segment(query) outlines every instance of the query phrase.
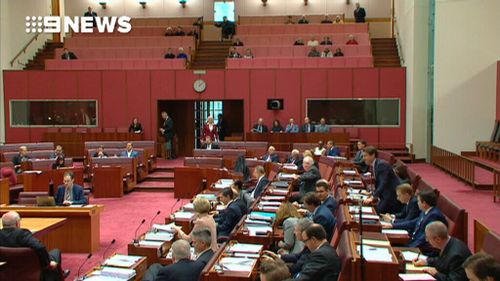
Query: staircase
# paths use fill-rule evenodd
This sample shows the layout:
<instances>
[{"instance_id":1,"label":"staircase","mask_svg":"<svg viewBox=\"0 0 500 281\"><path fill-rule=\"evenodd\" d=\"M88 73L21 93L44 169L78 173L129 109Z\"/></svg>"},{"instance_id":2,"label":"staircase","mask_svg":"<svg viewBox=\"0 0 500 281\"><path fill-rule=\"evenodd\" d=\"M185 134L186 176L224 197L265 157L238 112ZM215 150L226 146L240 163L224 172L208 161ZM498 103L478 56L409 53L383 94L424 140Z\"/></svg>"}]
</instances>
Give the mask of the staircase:
<instances>
[{"instance_id":1,"label":"staircase","mask_svg":"<svg viewBox=\"0 0 500 281\"><path fill-rule=\"evenodd\" d=\"M191 69L225 69L225 61L229 52L229 48L233 43L229 41L225 42L215 41L202 41L199 46L195 57L191 65Z\"/></svg>"},{"instance_id":2,"label":"staircase","mask_svg":"<svg viewBox=\"0 0 500 281\"><path fill-rule=\"evenodd\" d=\"M154 172L147 175L145 180L141 182L136 184L136 190L141 191L173 191L174 185L174 167L159 167Z\"/></svg>"},{"instance_id":3,"label":"staircase","mask_svg":"<svg viewBox=\"0 0 500 281\"><path fill-rule=\"evenodd\" d=\"M372 53L374 58L374 67L401 67L400 60L397 47L395 38L371 38Z\"/></svg>"},{"instance_id":4,"label":"staircase","mask_svg":"<svg viewBox=\"0 0 500 281\"><path fill-rule=\"evenodd\" d=\"M24 70L44 70L45 68L45 60L48 59L54 59L55 53L55 49L57 48L61 48L63 47L63 43L57 42L53 42L49 41L44 45L43 49L38 49L38 50L33 59L29 60L27 64L25 66Z\"/></svg>"}]
</instances>

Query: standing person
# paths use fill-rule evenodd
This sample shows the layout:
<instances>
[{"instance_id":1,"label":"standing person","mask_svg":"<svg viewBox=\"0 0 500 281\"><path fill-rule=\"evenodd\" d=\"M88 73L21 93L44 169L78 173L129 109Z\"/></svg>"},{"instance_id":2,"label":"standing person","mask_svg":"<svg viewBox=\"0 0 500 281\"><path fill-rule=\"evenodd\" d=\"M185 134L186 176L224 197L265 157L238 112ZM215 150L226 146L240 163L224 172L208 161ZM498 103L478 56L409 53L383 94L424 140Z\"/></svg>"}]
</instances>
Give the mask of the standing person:
<instances>
[{"instance_id":1,"label":"standing person","mask_svg":"<svg viewBox=\"0 0 500 281\"><path fill-rule=\"evenodd\" d=\"M227 124L222 114L218 114L217 131L218 129L219 139L220 141L224 141L227 131Z\"/></svg>"},{"instance_id":2,"label":"standing person","mask_svg":"<svg viewBox=\"0 0 500 281\"><path fill-rule=\"evenodd\" d=\"M174 122L173 122L172 118L169 117L167 112L162 110L161 114L163 121L162 127L159 129L162 135L165 137L166 141L165 145L166 151L166 158L169 159L174 159L175 157L173 151L174 126Z\"/></svg>"},{"instance_id":3,"label":"standing person","mask_svg":"<svg viewBox=\"0 0 500 281\"><path fill-rule=\"evenodd\" d=\"M84 17L92 17L93 19L93 27L96 27L97 26L96 21L97 16L98 16L96 12L94 11L93 10L91 6L88 6L88 8L87 12L84 13Z\"/></svg>"},{"instance_id":4,"label":"standing person","mask_svg":"<svg viewBox=\"0 0 500 281\"><path fill-rule=\"evenodd\" d=\"M359 2L355 4L356 8L354 11L355 22L358 23L363 23L365 22L366 12L364 8L360 7L360 3Z\"/></svg>"},{"instance_id":5,"label":"standing person","mask_svg":"<svg viewBox=\"0 0 500 281\"><path fill-rule=\"evenodd\" d=\"M233 37L236 31L235 30L235 23L228 20L228 19L225 15L222 22L218 24L216 24L216 27L220 27L221 29L221 41L224 41L224 39L228 39L232 40Z\"/></svg>"},{"instance_id":6,"label":"standing person","mask_svg":"<svg viewBox=\"0 0 500 281\"><path fill-rule=\"evenodd\" d=\"M216 124L214 124L214 120L212 116L208 116L207 121L207 123L203 125L202 131L201 134L201 139L202 143L204 142L207 136L210 136L211 140L215 142L218 142L219 140L219 135L218 128Z\"/></svg>"}]
</instances>

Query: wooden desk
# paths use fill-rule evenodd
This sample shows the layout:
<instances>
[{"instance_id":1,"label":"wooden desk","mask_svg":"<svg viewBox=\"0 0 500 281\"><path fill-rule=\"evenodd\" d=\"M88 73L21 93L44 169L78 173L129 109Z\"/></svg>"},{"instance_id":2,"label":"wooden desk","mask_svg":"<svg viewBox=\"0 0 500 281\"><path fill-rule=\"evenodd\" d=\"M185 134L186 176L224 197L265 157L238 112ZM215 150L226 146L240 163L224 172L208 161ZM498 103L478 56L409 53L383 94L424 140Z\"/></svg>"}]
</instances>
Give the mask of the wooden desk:
<instances>
[{"instance_id":1,"label":"wooden desk","mask_svg":"<svg viewBox=\"0 0 500 281\"><path fill-rule=\"evenodd\" d=\"M0 204L9 204L10 200L10 186L9 179L5 178L1 178L3 179L0 179Z\"/></svg>"},{"instance_id":2,"label":"wooden desk","mask_svg":"<svg viewBox=\"0 0 500 281\"><path fill-rule=\"evenodd\" d=\"M55 189L54 192L56 191L57 187L63 184L63 177L64 173L69 172L73 172L74 174L75 183L84 186L83 173L83 168L67 167L53 170L43 170L39 172L35 173L32 171L24 172L18 176L23 184L25 192L46 192L50 193L50 183L52 182Z\"/></svg>"},{"instance_id":3,"label":"wooden desk","mask_svg":"<svg viewBox=\"0 0 500 281\"><path fill-rule=\"evenodd\" d=\"M65 218L21 218L21 228L27 229L31 231L35 237L39 240L50 250L53 249L48 247L47 243L52 239L51 234L57 229L63 226L67 219ZM2 229L1 220L0 222L0 229Z\"/></svg>"},{"instance_id":4,"label":"wooden desk","mask_svg":"<svg viewBox=\"0 0 500 281\"><path fill-rule=\"evenodd\" d=\"M233 244L230 242L223 246L220 253L216 258L211 266L210 270L208 272L208 276L203 276L204 280L208 280L213 281L213 280L222 281L234 281L245 280L252 281L257 280L258 274L257 269L258 271L259 261L258 259L252 271L248 272L225 271L220 273L215 270L215 265L218 265L222 258L226 257L225 251Z\"/></svg>"},{"instance_id":5,"label":"wooden desk","mask_svg":"<svg viewBox=\"0 0 500 281\"><path fill-rule=\"evenodd\" d=\"M104 198L123 197L123 178L125 175L124 168L117 166L113 167L107 166L100 166L93 169L94 176L93 177L93 192L95 198Z\"/></svg>"},{"instance_id":6,"label":"wooden desk","mask_svg":"<svg viewBox=\"0 0 500 281\"><path fill-rule=\"evenodd\" d=\"M138 281L142 280L142 278L144 275L148 267L147 262L147 257L142 257L142 258L129 268L129 269L133 269L137 272L133 280ZM84 275L85 279L93 275L94 273L102 268L101 266L97 266Z\"/></svg>"},{"instance_id":7,"label":"wooden desk","mask_svg":"<svg viewBox=\"0 0 500 281\"><path fill-rule=\"evenodd\" d=\"M225 178L233 178L227 170L212 168L184 167L178 167L174 169L174 198L183 198L188 199L193 198L196 194L201 193L205 189L209 187L220 179Z\"/></svg>"},{"instance_id":8,"label":"wooden desk","mask_svg":"<svg viewBox=\"0 0 500 281\"><path fill-rule=\"evenodd\" d=\"M276 150L281 151L291 151L294 143L317 143L321 140L325 143L330 140L332 140L337 144L349 144L349 134L343 133L261 133L246 133L246 141L264 141L269 143L269 145L275 146Z\"/></svg>"},{"instance_id":9,"label":"wooden desk","mask_svg":"<svg viewBox=\"0 0 500 281\"><path fill-rule=\"evenodd\" d=\"M51 234L46 245L49 248L59 248L62 252L71 253L85 253L94 252L98 250L100 246L100 214L105 207L101 205L89 205L82 207L47 207L25 206L22 207L14 205L0 205L0 215L10 211L15 211L19 213L22 218L28 218L32 217L43 218L67 218L66 222L60 227L54 230Z\"/></svg>"},{"instance_id":10,"label":"wooden desk","mask_svg":"<svg viewBox=\"0 0 500 281\"><path fill-rule=\"evenodd\" d=\"M166 260L165 258L169 251L174 240L171 241L166 241L160 249L160 255L158 255L158 249L154 247L142 246L138 244L132 242L127 245L128 255L146 256L147 260L147 268L152 264L156 263L160 263L165 266ZM145 234L138 238L141 240Z\"/></svg>"}]
</instances>

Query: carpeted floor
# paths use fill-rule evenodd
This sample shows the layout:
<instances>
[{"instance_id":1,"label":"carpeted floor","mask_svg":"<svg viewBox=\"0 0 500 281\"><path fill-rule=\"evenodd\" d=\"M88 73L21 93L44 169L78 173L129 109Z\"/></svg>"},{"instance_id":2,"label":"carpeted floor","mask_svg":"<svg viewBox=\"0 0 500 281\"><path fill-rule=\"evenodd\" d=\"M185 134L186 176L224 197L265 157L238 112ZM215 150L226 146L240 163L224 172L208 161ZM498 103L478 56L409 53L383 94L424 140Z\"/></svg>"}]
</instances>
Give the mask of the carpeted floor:
<instances>
[{"instance_id":1,"label":"carpeted floor","mask_svg":"<svg viewBox=\"0 0 500 281\"><path fill-rule=\"evenodd\" d=\"M423 179L434 187L440 190L441 194L445 194L449 198L467 210L469 220L468 225L469 229L468 231L469 235L468 244L472 250L474 241L473 232L473 223L475 218L494 231L500 234L500 203L494 203L493 198L492 191L487 191L475 190L470 186L459 180L447 174L441 170L429 164L411 164L410 167L420 174Z\"/></svg>"}]
</instances>

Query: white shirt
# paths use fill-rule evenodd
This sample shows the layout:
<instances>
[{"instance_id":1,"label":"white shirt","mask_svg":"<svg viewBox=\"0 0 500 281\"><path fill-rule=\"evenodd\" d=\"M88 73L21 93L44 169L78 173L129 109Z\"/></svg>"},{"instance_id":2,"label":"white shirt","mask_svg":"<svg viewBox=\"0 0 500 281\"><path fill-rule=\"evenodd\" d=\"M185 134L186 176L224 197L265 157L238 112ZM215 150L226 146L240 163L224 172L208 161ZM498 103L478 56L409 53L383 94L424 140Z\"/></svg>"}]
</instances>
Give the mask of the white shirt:
<instances>
[{"instance_id":1,"label":"white shirt","mask_svg":"<svg viewBox=\"0 0 500 281\"><path fill-rule=\"evenodd\" d=\"M307 42L307 46L311 46L309 47L315 46L319 46L319 41L317 40L310 40Z\"/></svg>"}]
</instances>

